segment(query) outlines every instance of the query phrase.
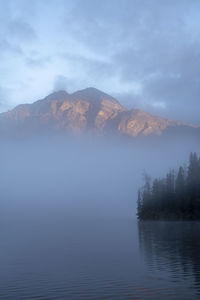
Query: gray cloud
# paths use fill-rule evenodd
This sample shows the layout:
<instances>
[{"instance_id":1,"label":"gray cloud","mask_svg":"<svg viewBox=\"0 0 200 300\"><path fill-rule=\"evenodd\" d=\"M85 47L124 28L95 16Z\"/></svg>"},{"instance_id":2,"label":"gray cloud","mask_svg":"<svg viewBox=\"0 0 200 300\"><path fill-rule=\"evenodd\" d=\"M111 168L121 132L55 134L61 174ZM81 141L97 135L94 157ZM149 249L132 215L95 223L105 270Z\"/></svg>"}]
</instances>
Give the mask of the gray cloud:
<instances>
[{"instance_id":1,"label":"gray cloud","mask_svg":"<svg viewBox=\"0 0 200 300\"><path fill-rule=\"evenodd\" d=\"M99 55L103 55L111 60L104 71L98 68L98 64L94 64L91 58L86 65L93 67L94 72L93 76L99 73L104 78L108 73L111 76L117 75L121 84L133 84L137 83L141 85L141 90L140 95L132 95L133 104L140 102L142 107L150 108L168 116L172 116L180 119L184 117L189 120L199 121L199 117L196 112L196 105L198 105L199 91L199 78L200 46L198 39L200 32L197 25L199 21L196 18L196 25L192 18L196 9L200 7L199 1L168 1L164 3L155 0L147 1L144 0L140 1L118 1L117 6L115 1L87 1L77 1L70 16L66 20L66 25L71 34L77 36L79 40L91 50ZM131 92L127 91L120 99L124 99L128 95L127 99L131 100ZM183 109L189 105L191 113L187 117L188 110Z\"/></svg>"},{"instance_id":2,"label":"gray cloud","mask_svg":"<svg viewBox=\"0 0 200 300\"><path fill-rule=\"evenodd\" d=\"M0 30L0 50L7 52L8 60L1 63L0 66L7 70L7 78L12 77L10 85L24 86L23 96L30 99L35 97L39 92L43 95L52 89L66 89L70 91L84 87L93 85L117 96L126 105L139 107L166 116L193 122L200 123L199 115L200 105L199 98L200 90L199 86L200 74L200 18L199 14L200 4L199 0L170 0L166 1L154 0L83 0L63 0L35 1L31 4L25 0L6 1L0 0L5 14L0 12L2 23ZM12 51L21 52L22 60L9 66L9 57ZM23 70L20 82L16 83L19 76L15 70L19 69L19 64ZM37 94L31 94L38 88ZM12 78L16 74L16 78Z\"/></svg>"},{"instance_id":3,"label":"gray cloud","mask_svg":"<svg viewBox=\"0 0 200 300\"><path fill-rule=\"evenodd\" d=\"M31 26L31 25L24 21L19 19L15 19L17 20L12 20L8 25L8 31L9 35L11 35L13 39L15 39L21 41L21 40L25 41L29 40L28 41L36 39L36 34L34 30Z\"/></svg>"},{"instance_id":4,"label":"gray cloud","mask_svg":"<svg viewBox=\"0 0 200 300\"><path fill-rule=\"evenodd\" d=\"M23 52L20 46L16 44L13 44L8 41L4 39L3 39L1 40L0 41L0 51L1 55L4 54L8 53L12 53L13 55L13 53L21 55L23 54Z\"/></svg>"},{"instance_id":5,"label":"gray cloud","mask_svg":"<svg viewBox=\"0 0 200 300\"><path fill-rule=\"evenodd\" d=\"M6 101L9 95L9 91L10 93L9 89L3 88L1 85L0 88L0 111L4 111L6 107L7 110L7 106Z\"/></svg>"},{"instance_id":6,"label":"gray cloud","mask_svg":"<svg viewBox=\"0 0 200 300\"><path fill-rule=\"evenodd\" d=\"M59 76L56 76L54 84L53 91L57 91L62 90L68 91L69 86L71 89L71 84L72 84L71 80L66 77L62 75L57 75Z\"/></svg>"},{"instance_id":7,"label":"gray cloud","mask_svg":"<svg viewBox=\"0 0 200 300\"><path fill-rule=\"evenodd\" d=\"M35 68L42 67L46 67L50 62L51 64L51 58L49 57L43 57L32 55L32 57L30 56L26 58L26 62L28 66L33 67L37 67Z\"/></svg>"},{"instance_id":8,"label":"gray cloud","mask_svg":"<svg viewBox=\"0 0 200 300\"><path fill-rule=\"evenodd\" d=\"M3 91L1 87L0 88L0 107L1 107L4 101L5 96Z\"/></svg>"}]
</instances>

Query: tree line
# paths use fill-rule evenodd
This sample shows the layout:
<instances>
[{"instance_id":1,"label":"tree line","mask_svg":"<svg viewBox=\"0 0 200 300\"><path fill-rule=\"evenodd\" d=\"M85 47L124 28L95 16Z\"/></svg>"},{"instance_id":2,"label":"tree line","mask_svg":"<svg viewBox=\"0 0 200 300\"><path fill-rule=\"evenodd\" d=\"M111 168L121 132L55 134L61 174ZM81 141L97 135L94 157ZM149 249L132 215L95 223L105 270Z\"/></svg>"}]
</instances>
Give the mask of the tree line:
<instances>
[{"instance_id":1,"label":"tree line","mask_svg":"<svg viewBox=\"0 0 200 300\"><path fill-rule=\"evenodd\" d=\"M190 153L188 165L184 166L180 166L178 170L179 171L171 170L166 174L165 178L155 178L152 183L149 175L145 175L143 187L138 190L137 211L137 216L139 220L163 220L161 219L170 220L200 220L200 157L195 153Z\"/></svg>"}]
</instances>

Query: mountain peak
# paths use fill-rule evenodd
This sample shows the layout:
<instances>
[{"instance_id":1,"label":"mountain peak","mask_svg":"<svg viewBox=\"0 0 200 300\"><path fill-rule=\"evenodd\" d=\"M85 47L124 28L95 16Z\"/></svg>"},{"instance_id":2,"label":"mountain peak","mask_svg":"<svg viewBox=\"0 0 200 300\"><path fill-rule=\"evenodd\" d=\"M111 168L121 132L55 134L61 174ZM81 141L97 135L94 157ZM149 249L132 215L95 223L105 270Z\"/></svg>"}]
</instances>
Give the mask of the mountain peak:
<instances>
[{"instance_id":1,"label":"mountain peak","mask_svg":"<svg viewBox=\"0 0 200 300\"><path fill-rule=\"evenodd\" d=\"M94 87L87 87L87 88L80 90L76 91L78 92L87 93L92 93L90 94L94 93L92 94L99 93L105 93L100 90Z\"/></svg>"},{"instance_id":2,"label":"mountain peak","mask_svg":"<svg viewBox=\"0 0 200 300\"><path fill-rule=\"evenodd\" d=\"M72 96L82 97L83 98L89 100L99 100L106 99L116 101L118 101L111 96L100 90L93 87L91 87L81 90L79 90L73 93Z\"/></svg>"},{"instance_id":3,"label":"mountain peak","mask_svg":"<svg viewBox=\"0 0 200 300\"><path fill-rule=\"evenodd\" d=\"M50 100L56 100L58 99L67 97L69 94L64 90L58 90L60 91L55 91L46 97L45 98L45 99Z\"/></svg>"},{"instance_id":4,"label":"mountain peak","mask_svg":"<svg viewBox=\"0 0 200 300\"><path fill-rule=\"evenodd\" d=\"M0 124L1 134L5 135L10 132L11 135L20 132L27 132L27 134L34 132L39 132L43 130L49 130L67 132L93 132L106 133L112 131L113 133L131 137L153 135L160 135L168 131L180 130L185 132L198 131L199 133L199 128L195 128L188 124L182 122L178 122L155 116L138 109L127 110L113 97L93 87L90 87L70 94L63 90L53 92L43 99L27 105L21 105L6 113L0 114Z\"/></svg>"}]
</instances>

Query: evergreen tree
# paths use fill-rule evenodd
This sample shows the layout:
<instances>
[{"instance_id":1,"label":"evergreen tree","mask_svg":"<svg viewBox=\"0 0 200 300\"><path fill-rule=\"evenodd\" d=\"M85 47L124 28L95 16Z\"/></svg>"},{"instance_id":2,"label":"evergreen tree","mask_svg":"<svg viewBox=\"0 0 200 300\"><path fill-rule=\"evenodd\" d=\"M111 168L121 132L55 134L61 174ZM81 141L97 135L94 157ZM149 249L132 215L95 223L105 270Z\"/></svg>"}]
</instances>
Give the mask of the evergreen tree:
<instances>
[{"instance_id":1,"label":"evergreen tree","mask_svg":"<svg viewBox=\"0 0 200 300\"><path fill-rule=\"evenodd\" d=\"M185 200L186 199L185 194L185 177L184 170L182 166L180 166L179 169L176 179L175 184L175 197L176 209L179 209L181 214L182 214L185 209L187 209L187 204Z\"/></svg>"},{"instance_id":2,"label":"evergreen tree","mask_svg":"<svg viewBox=\"0 0 200 300\"><path fill-rule=\"evenodd\" d=\"M180 165L177 175L174 170L170 170L167 174L165 178L161 179L154 179L151 186L151 178L145 174L144 179L145 182L143 187L138 191L138 210L137 215L140 220L153 219L200 219L200 157L198 157L196 153L191 153L189 159L189 163L186 169Z\"/></svg>"}]
</instances>

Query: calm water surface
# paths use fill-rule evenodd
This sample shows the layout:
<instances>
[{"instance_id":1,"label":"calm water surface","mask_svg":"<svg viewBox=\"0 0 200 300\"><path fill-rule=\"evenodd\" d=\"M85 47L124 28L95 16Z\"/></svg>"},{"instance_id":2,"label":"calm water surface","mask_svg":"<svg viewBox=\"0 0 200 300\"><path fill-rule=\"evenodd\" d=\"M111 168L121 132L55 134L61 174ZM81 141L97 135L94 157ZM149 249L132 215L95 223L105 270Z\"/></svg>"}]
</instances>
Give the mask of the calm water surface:
<instances>
[{"instance_id":1,"label":"calm water surface","mask_svg":"<svg viewBox=\"0 0 200 300\"><path fill-rule=\"evenodd\" d=\"M24 215L19 217L7 216L1 216L0 233L1 246L0 251L0 298L5 299L120 299L170 299L191 300L200 298L200 223L162 222L158 223L154 222L139 223L131 219L125 218L118 219L100 218L66 218L64 211L59 218L46 215L38 217Z\"/></svg>"},{"instance_id":2,"label":"calm water surface","mask_svg":"<svg viewBox=\"0 0 200 300\"><path fill-rule=\"evenodd\" d=\"M191 150L197 149L196 144L192 147L188 140L183 145L178 143L158 145L143 144L126 145L108 139L97 141L87 138L83 141L48 138L43 140L29 140L19 143L1 144L0 166L0 299L27 300L32 299L63 300L115 299L126 300L159 299L186 300L200 299L200 223L158 222L138 223L135 219L137 188L143 184L142 171L147 169L154 178L166 174L170 167L175 168L186 161Z\"/></svg>"}]
</instances>

